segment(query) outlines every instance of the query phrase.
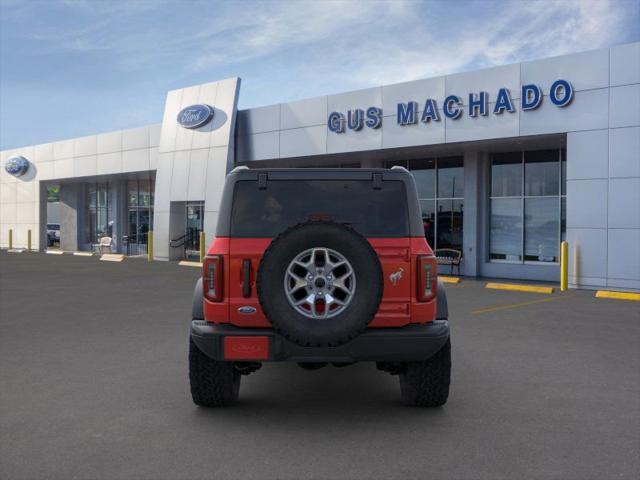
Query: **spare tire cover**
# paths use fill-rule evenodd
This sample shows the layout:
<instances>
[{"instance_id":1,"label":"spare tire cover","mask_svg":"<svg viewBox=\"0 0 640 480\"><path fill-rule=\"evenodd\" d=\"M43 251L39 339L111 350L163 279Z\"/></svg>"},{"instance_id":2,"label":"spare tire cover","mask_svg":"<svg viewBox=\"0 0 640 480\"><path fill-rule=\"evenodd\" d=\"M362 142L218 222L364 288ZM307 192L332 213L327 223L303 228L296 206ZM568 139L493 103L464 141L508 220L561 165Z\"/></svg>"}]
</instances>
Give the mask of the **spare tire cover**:
<instances>
[{"instance_id":1,"label":"spare tire cover","mask_svg":"<svg viewBox=\"0 0 640 480\"><path fill-rule=\"evenodd\" d=\"M302 346L336 346L347 342L362 333L377 312L383 294L383 278L381 265L375 251L365 238L347 226L331 222L313 221L294 226L275 238L264 253L258 270L257 281L257 294L264 313L275 329L286 338Z\"/></svg>"}]
</instances>

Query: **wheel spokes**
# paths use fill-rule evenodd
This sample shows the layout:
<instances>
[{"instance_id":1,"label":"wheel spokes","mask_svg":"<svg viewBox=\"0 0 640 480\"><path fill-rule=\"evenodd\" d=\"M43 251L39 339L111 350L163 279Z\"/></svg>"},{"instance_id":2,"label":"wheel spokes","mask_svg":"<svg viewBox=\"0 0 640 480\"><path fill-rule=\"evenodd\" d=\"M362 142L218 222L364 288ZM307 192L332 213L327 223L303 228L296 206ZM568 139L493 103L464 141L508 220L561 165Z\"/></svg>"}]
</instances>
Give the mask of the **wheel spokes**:
<instances>
[{"instance_id":1,"label":"wheel spokes","mask_svg":"<svg viewBox=\"0 0 640 480\"><path fill-rule=\"evenodd\" d=\"M285 273L285 293L290 304L299 312L308 317L319 319L326 319L338 314L349 304L355 291L355 274L349 262L338 252L325 247L316 247L302 252L291 261Z\"/></svg>"}]
</instances>

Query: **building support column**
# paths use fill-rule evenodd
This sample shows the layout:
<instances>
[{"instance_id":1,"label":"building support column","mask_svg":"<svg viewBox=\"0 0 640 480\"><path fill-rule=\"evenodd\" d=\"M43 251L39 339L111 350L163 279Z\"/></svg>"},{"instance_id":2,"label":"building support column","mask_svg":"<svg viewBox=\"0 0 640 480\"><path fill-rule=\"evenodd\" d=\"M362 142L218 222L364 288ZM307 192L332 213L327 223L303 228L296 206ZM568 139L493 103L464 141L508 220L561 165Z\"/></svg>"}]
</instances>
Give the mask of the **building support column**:
<instances>
[{"instance_id":1,"label":"building support column","mask_svg":"<svg viewBox=\"0 0 640 480\"><path fill-rule=\"evenodd\" d=\"M81 202L81 185L73 183L64 183L60 185L60 249L66 251L78 251L78 237L79 233L78 224L78 220L81 210L80 206Z\"/></svg>"},{"instance_id":2,"label":"building support column","mask_svg":"<svg viewBox=\"0 0 640 480\"><path fill-rule=\"evenodd\" d=\"M479 274L478 266L481 259L479 235L481 224L480 193L481 189L480 184L482 178L481 171L484 155L479 152L466 152L464 155L464 204L463 227L463 275L476 277Z\"/></svg>"}]
</instances>

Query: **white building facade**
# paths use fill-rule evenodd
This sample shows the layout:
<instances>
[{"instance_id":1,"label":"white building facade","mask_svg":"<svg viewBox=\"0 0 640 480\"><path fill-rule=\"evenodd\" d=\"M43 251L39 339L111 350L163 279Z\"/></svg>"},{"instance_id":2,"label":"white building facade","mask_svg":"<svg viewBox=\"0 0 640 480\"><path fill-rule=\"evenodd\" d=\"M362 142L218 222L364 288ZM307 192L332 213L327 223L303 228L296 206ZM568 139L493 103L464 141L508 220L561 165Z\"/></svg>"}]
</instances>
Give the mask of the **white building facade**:
<instances>
[{"instance_id":1,"label":"white building facade","mask_svg":"<svg viewBox=\"0 0 640 480\"><path fill-rule=\"evenodd\" d=\"M30 232L33 249L47 249L47 197L51 187L59 188L60 248L67 251L90 250L104 235L113 239L111 250L131 255L145 254L149 230L154 231L154 255L159 261L183 258L197 253L200 230L205 232L207 243L213 237L225 174L236 165L280 167L388 167L401 164L414 173L421 201L426 236L433 247L459 250L462 254L462 275L554 281L559 278L559 244L566 239L570 248L570 285L574 287L640 290L640 42L604 49L238 111L240 79L234 78L168 92L162 124L1 151L0 196L0 247L8 248L10 231L14 248L26 247Z\"/></svg>"}]
</instances>

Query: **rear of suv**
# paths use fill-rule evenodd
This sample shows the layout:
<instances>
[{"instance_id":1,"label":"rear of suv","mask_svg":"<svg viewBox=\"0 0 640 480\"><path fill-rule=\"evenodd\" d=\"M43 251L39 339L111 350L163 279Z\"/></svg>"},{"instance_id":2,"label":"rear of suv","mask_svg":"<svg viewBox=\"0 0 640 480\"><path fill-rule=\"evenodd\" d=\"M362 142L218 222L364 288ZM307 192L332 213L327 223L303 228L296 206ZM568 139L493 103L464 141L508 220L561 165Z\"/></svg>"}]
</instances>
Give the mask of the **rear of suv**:
<instances>
[{"instance_id":1,"label":"rear of suv","mask_svg":"<svg viewBox=\"0 0 640 480\"><path fill-rule=\"evenodd\" d=\"M239 166L226 177L215 236L203 263L203 274L194 291L189 356L189 375L193 402L206 407L233 405L238 399L241 376L256 372L264 362L294 361L305 369L317 369L329 364L343 366L362 361L374 362L380 370L399 376L402 402L407 405L433 407L443 405L448 398L451 364L448 313L444 288L437 278L437 264L424 235L416 187L412 175L403 168L381 169L249 169Z\"/></svg>"}]
</instances>

